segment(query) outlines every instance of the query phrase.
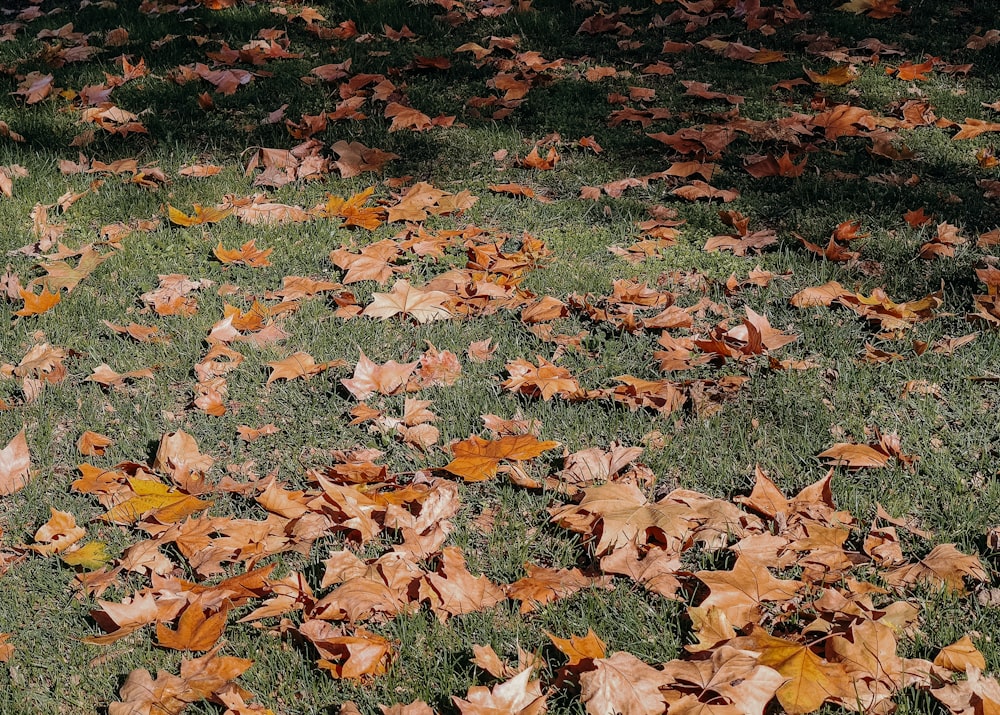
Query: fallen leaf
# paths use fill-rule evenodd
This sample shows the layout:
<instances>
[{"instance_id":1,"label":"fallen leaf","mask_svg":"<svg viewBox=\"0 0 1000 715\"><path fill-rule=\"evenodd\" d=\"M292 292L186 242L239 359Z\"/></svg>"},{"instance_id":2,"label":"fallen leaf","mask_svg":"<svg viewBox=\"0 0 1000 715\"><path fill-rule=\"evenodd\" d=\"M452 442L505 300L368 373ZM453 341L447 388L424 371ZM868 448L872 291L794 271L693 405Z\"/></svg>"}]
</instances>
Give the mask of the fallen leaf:
<instances>
[{"instance_id":1,"label":"fallen leaf","mask_svg":"<svg viewBox=\"0 0 1000 715\"><path fill-rule=\"evenodd\" d=\"M24 428L0 451L0 496L6 496L19 491L25 487L30 479L30 457Z\"/></svg>"}]
</instances>

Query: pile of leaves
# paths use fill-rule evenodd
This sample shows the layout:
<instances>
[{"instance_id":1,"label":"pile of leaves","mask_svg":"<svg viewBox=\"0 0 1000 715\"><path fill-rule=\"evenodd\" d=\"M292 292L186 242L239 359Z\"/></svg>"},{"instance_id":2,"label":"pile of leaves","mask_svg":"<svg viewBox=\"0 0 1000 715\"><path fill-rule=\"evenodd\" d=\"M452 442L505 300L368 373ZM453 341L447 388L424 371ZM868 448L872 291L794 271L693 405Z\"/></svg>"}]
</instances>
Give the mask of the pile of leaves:
<instances>
[{"instance_id":1,"label":"pile of leaves","mask_svg":"<svg viewBox=\"0 0 1000 715\"><path fill-rule=\"evenodd\" d=\"M104 706L110 715L183 712L194 704L231 715L295 712L336 705L346 715L379 705L385 715L525 713L584 708L591 715L811 713L827 706L872 714L934 706L960 715L1000 710L991 640L959 618L953 643L926 636L942 601L963 614L996 605L994 564L1000 531L960 526L945 534L866 497L940 478L946 445L937 435L917 444L897 432L909 420L971 430L947 400L966 350L990 356L1000 315L996 211L1000 103L961 99L984 94L1000 30L973 26L970 8L954 4L946 22L969 33L944 57L914 49L906 0L855 0L819 10L783 3L663 0L627 8L586 0L565 7L528 0L438 0L406 4L405 24L385 9L231 0L147 0L117 16L114 2L36 0L6 10L0 139L12 161L0 167L6 267L0 283L0 446L0 584L17 582L28 601L55 602L33 579L41 572L77 610L55 639L118 682L104 692L75 672L86 710ZM677 621L682 645L670 659L615 647L617 616L554 630L544 618L575 598L618 604L630 594ZM488 613L507 624L505 652L476 639L459 644L467 688L432 691L408 671L407 649L434 647L400 635L412 621L452 631ZM831 415L800 473L770 477L756 461L792 416L754 403L778 383L789 400L798 385ZM28 662L33 640L12 625L31 616L23 602L0 621L0 673L11 687L55 687ZM510 541L516 521L544 547L507 570L477 553L477 540ZM302 694L260 651L289 653L307 666L304 682L337 682L337 703ZM980 414L991 414L995 376L981 364L960 378ZM450 160L486 128L505 127L504 146L476 147L469 171ZM732 443L703 445L696 469L681 470L684 443L700 430ZM560 92L600 99L540 122ZM719 489L713 463L727 450L738 465ZM819 208L816 215L769 209L784 196ZM883 409L879 391L899 382L901 408ZM576 216L598 236L566 236ZM935 151L959 167L942 182ZM992 498L982 472L962 482ZM830 469L792 497L787 485ZM519 628L546 634L524 649ZM901 380L903 369L940 375ZM828 195L857 200L840 209Z\"/></svg>"}]
</instances>

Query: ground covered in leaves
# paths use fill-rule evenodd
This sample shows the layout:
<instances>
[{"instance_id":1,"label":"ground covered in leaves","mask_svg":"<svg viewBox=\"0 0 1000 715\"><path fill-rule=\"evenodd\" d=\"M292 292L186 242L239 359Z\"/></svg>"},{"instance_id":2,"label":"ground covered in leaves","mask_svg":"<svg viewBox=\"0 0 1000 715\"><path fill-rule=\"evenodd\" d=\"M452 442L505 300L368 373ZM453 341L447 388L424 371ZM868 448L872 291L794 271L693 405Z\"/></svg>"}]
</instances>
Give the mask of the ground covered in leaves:
<instances>
[{"instance_id":1,"label":"ground covered in leaves","mask_svg":"<svg viewBox=\"0 0 1000 715\"><path fill-rule=\"evenodd\" d=\"M453 0L300 3L275 0L42 0L4 4L0 25L0 243L7 266L0 279L0 709L5 713L278 713L704 715L829 712L988 713L1000 709L997 447L1000 204L1000 21L992 2L724 0L646 2Z\"/></svg>"}]
</instances>

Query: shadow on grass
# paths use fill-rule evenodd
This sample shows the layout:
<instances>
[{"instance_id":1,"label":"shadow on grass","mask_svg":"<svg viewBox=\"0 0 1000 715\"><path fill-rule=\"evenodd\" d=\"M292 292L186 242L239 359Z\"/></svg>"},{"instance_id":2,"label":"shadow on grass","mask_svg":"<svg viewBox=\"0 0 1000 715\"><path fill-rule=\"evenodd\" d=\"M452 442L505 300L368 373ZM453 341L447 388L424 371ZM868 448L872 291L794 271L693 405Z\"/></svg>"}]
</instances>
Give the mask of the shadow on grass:
<instances>
[{"instance_id":1,"label":"shadow on grass","mask_svg":"<svg viewBox=\"0 0 1000 715\"><path fill-rule=\"evenodd\" d=\"M487 153L498 147L524 154L532 142L557 132L567 144L591 134L606 148L600 157L572 157L548 177L513 169L504 179L545 182L559 198L575 197L580 187L661 171L674 161L701 157L680 155L648 139L646 133L724 122L728 106L685 96L681 78L710 82L715 90L747 95L748 117L766 119L806 111L817 96L828 95L827 104L850 102L867 106L866 90L805 87L781 96L770 88L778 80L800 77L803 64L822 70L830 65L825 59L801 54L804 40L828 34L837 46L854 47L872 35L904 52L884 57L884 63L938 56L949 63L975 62L967 91L943 74L926 85L929 99L972 114L997 91L997 52L971 53L963 48L968 37L996 12L989 2L910 2L908 17L879 21L832 10L827 2L800 2L810 18L763 35L730 18L687 33L682 24L658 22L677 7L637 2L635 14L621 14L635 34L590 36L576 31L591 12L567 3L538 0L532 12L506 14L451 28L436 17L437 5L389 0L380 3L316 1L312 6L326 17L325 28L353 19L360 33L372 33L370 42L318 39L303 22L273 14L269 3L255 3L216 13L199 8L183 13L141 14L128 4L113 11L94 4L78 11L72 3L44 3L48 10L64 5L67 11L29 24L28 35L72 20L77 30L98 36L120 25L130 30L129 44L103 53L96 61L49 68L40 42L20 38L1 50L8 64L20 73L53 71L59 87L79 89L119 70L112 58L118 52L147 61L152 75L118 88L112 99L140 116L150 134L118 137L101 134L82 151L105 162L127 157L176 166L200 157L245 161L247 147L291 147L297 143L281 123L266 125L260 121L284 104L289 120L334 109L341 98L336 84L302 81L316 65L351 60L350 74L383 73L423 112L455 115L463 127L419 133L389 132L379 104L367 103L365 122L335 122L314 137L326 145L344 138L400 154L388 172L437 182L493 176ZM742 169L744 155L783 151L784 147L739 136L719 161L723 173L713 183L742 192L735 208L780 231L784 245L798 251L793 231L818 241L838 221L859 217L868 225L899 225L902 212L923 206L939 220L958 224L971 234L992 228L998 222L996 206L984 200L976 179L990 176L970 159L971 144L955 143L923 152L918 161L888 162L868 154L869 142L851 138L819 145L803 178L754 180ZM469 97L489 95L495 68L478 66L468 55L452 52L459 44L517 35L521 50L538 52L547 60L577 61L579 71L540 71L525 102L503 121L476 119L467 104ZM230 97L213 93L214 109L200 109L197 96L212 87L198 80L180 85L166 79L178 65L210 61L206 53L225 43L238 48L267 28L287 29L291 50L305 56L256 66L237 65L258 75ZM66 99L56 99L25 109L13 97L0 106L0 116L28 138L26 145L4 147L5 159L18 162L29 151L35 162L50 165L77 153L70 141L83 129ZM929 269L891 251L891 237L881 236L888 247L881 256L892 287L907 294L931 290L942 280L963 294L974 289L967 262L954 261ZM660 53L662 41L695 42L720 32L729 41L788 52L791 61L758 67L725 59L700 49L676 55ZM672 117L643 126L627 123L609 128L609 95L627 93L631 85L656 90L655 105L669 108ZM587 82L579 73L598 64L612 66L626 74L607 82ZM443 71L418 71L409 64L417 56L450 58L451 67ZM386 42L383 27L401 28L404 24L420 37L415 42ZM642 73L642 66L658 60L670 61L676 73L663 78ZM652 198L684 206L667 192L677 181L652 184ZM898 83L877 89L904 100L920 87ZM921 179L913 188L891 185L913 173ZM888 112L885 106L871 105L872 112ZM175 35L157 50L151 46Z\"/></svg>"}]
</instances>

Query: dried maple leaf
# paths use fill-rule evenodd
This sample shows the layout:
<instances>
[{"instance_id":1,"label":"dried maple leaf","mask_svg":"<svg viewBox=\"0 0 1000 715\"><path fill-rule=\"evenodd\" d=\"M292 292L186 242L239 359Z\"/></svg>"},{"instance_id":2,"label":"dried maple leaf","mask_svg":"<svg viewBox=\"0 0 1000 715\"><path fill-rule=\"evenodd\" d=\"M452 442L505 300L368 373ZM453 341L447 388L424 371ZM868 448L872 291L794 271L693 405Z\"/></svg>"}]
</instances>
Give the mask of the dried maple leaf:
<instances>
[{"instance_id":1,"label":"dried maple leaf","mask_svg":"<svg viewBox=\"0 0 1000 715\"><path fill-rule=\"evenodd\" d=\"M550 147L545 157L540 156L538 152L538 146L535 146L520 164L523 168L530 168L538 170L552 170L560 158L554 147Z\"/></svg>"},{"instance_id":2,"label":"dried maple leaf","mask_svg":"<svg viewBox=\"0 0 1000 715\"><path fill-rule=\"evenodd\" d=\"M778 701L789 715L798 715L812 712L820 707L826 701L841 698L850 699L852 691L849 678L841 665L830 663L818 656L805 644L774 637L755 624L747 637L734 640L733 645L746 648L760 654L757 662L776 670L788 680L777 691Z\"/></svg>"},{"instance_id":3,"label":"dried maple leaf","mask_svg":"<svg viewBox=\"0 0 1000 715\"><path fill-rule=\"evenodd\" d=\"M468 357L474 362L488 362L492 357L498 346L492 344L492 338L488 338L480 341L474 341L470 343L467 352Z\"/></svg>"},{"instance_id":4,"label":"dried maple leaf","mask_svg":"<svg viewBox=\"0 0 1000 715\"><path fill-rule=\"evenodd\" d=\"M842 285L834 280L820 286L808 287L798 292L789 300L794 307L803 308L831 305L834 301L843 296L851 294Z\"/></svg>"},{"instance_id":5,"label":"dried maple leaf","mask_svg":"<svg viewBox=\"0 0 1000 715\"><path fill-rule=\"evenodd\" d=\"M495 441L485 440L474 435L468 439L451 445L455 458L443 469L464 479L468 482L481 481L493 478L496 474L502 460L521 461L535 458L544 452L555 448L560 443L553 441L539 441L533 434L507 436Z\"/></svg>"},{"instance_id":6,"label":"dried maple leaf","mask_svg":"<svg viewBox=\"0 0 1000 715\"><path fill-rule=\"evenodd\" d=\"M136 669L131 672L120 690L121 701L109 703L108 715L137 715L141 713L154 713L166 715L179 715L191 703L203 700L229 698L233 692L242 692L233 681L254 664L252 660L217 655L218 647L201 657L189 660L181 660L179 677L160 670L155 681L146 669Z\"/></svg>"},{"instance_id":7,"label":"dried maple leaf","mask_svg":"<svg viewBox=\"0 0 1000 715\"><path fill-rule=\"evenodd\" d=\"M510 680L497 684L491 689L484 686L471 686L464 699L453 695L452 699L463 715L496 715L501 712L507 715L540 715L546 711L546 695L542 692L540 680L531 680L532 670L530 666Z\"/></svg>"},{"instance_id":8,"label":"dried maple leaf","mask_svg":"<svg viewBox=\"0 0 1000 715\"><path fill-rule=\"evenodd\" d=\"M420 583L419 590L420 600L428 601L430 608L443 623L450 616L478 612L492 607L506 598L505 593L484 575L475 578L467 569L461 550L456 547L446 547L442 550L440 563L437 572L424 575Z\"/></svg>"},{"instance_id":9,"label":"dried maple leaf","mask_svg":"<svg viewBox=\"0 0 1000 715\"><path fill-rule=\"evenodd\" d=\"M125 326L117 325L106 320L101 320L105 325L116 333L122 335L127 335L138 342L148 343L165 342L170 340L166 337L160 335L158 326L148 326L135 323L131 323Z\"/></svg>"},{"instance_id":10,"label":"dried maple leaf","mask_svg":"<svg viewBox=\"0 0 1000 715\"><path fill-rule=\"evenodd\" d=\"M111 556L107 551L107 545L101 541L93 541L81 546L63 552L60 556L61 560L69 566L78 567L86 570L95 571L102 568L111 560Z\"/></svg>"},{"instance_id":11,"label":"dried maple leaf","mask_svg":"<svg viewBox=\"0 0 1000 715\"><path fill-rule=\"evenodd\" d=\"M271 266L268 256L273 252L274 248L262 249L257 249L255 239L245 242L239 249L225 249L221 243L212 251L216 258L223 264L240 264L256 268Z\"/></svg>"},{"instance_id":12,"label":"dried maple leaf","mask_svg":"<svg viewBox=\"0 0 1000 715\"><path fill-rule=\"evenodd\" d=\"M151 467L157 472L168 475L174 483L190 494L200 494L210 490L205 482L205 478L215 461L211 456L200 453L196 440L189 434L181 430L162 435Z\"/></svg>"},{"instance_id":13,"label":"dried maple leaf","mask_svg":"<svg viewBox=\"0 0 1000 715\"><path fill-rule=\"evenodd\" d=\"M366 172L382 173L385 163L400 158L397 154L367 147L359 142L348 142L341 140L334 143L331 148L337 155L336 165L340 172L342 177L347 178Z\"/></svg>"},{"instance_id":14,"label":"dried maple leaf","mask_svg":"<svg viewBox=\"0 0 1000 715\"><path fill-rule=\"evenodd\" d=\"M215 176L223 171L223 167L216 165L205 163L183 166L178 169L179 176L202 178L205 177ZM197 204L196 209L197 214Z\"/></svg>"},{"instance_id":15,"label":"dried maple leaf","mask_svg":"<svg viewBox=\"0 0 1000 715\"><path fill-rule=\"evenodd\" d=\"M30 105L40 102L50 95L54 88L53 82L54 78L52 74L43 75L37 71L33 71L26 76L13 94L24 96L26 104Z\"/></svg>"},{"instance_id":16,"label":"dried maple leaf","mask_svg":"<svg viewBox=\"0 0 1000 715\"><path fill-rule=\"evenodd\" d=\"M177 274L162 275L158 275L159 285L157 289L144 293L139 297L147 304L152 305L156 313L161 316L178 315L189 316L194 314L197 310L197 299L189 295L192 291L211 286L213 282L206 279L195 281L190 280L187 275Z\"/></svg>"},{"instance_id":17,"label":"dried maple leaf","mask_svg":"<svg viewBox=\"0 0 1000 715\"><path fill-rule=\"evenodd\" d=\"M844 136L857 136L862 134L864 130L874 129L876 125L874 117L870 111L862 108L848 105L836 105L832 109L815 115L812 120L812 124L818 128L824 129L826 139L832 141Z\"/></svg>"},{"instance_id":18,"label":"dried maple leaf","mask_svg":"<svg viewBox=\"0 0 1000 715\"><path fill-rule=\"evenodd\" d=\"M808 69L804 70L810 81L816 84L838 86L842 86L850 83L857 79L860 75L853 65L838 65L825 74L821 74Z\"/></svg>"},{"instance_id":19,"label":"dried maple leaf","mask_svg":"<svg viewBox=\"0 0 1000 715\"><path fill-rule=\"evenodd\" d=\"M6 496L19 491L25 487L30 479L30 456L24 428L0 451L0 496Z\"/></svg>"},{"instance_id":20,"label":"dried maple leaf","mask_svg":"<svg viewBox=\"0 0 1000 715\"><path fill-rule=\"evenodd\" d=\"M502 383L503 387L513 392L517 392L534 397L541 397L545 402L556 396L569 397L581 391L580 385L566 368L557 366L540 356L536 356L537 366L521 358L507 363L506 368L510 377Z\"/></svg>"},{"instance_id":21,"label":"dried maple leaf","mask_svg":"<svg viewBox=\"0 0 1000 715\"><path fill-rule=\"evenodd\" d=\"M375 394L392 395L404 390L411 375L417 367L418 362L402 364L394 361L389 361L381 365L373 362L361 351L359 361L356 365L352 378L341 379L341 383L346 387L353 397L358 400L365 400Z\"/></svg>"},{"instance_id":22,"label":"dried maple leaf","mask_svg":"<svg viewBox=\"0 0 1000 715\"><path fill-rule=\"evenodd\" d=\"M965 593L964 578L980 581L988 581L988 575L977 556L963 554L957 550L954 544L940 544L916 563L902 566L889 572L885 577L887 582L894 587L900 588L919 583L925 583L958 594Z\"/></svg>"},{"instance_id":23,"label":"dried maple leaf","mask_svg":"<svg viewBox=\"0 0 1000 715\"><path fill-rule=\"evenodd\" d=\"M174 523L194 513L210 507L213 502L200 500L188 494L174 490L169 486L155 480L128 478L132 494L116 505L100 518L105 521L126 524L130 524L153 515L160 523Z\"/></svg>"},{"instance_id":24,"label":"dried maple leaf","mask_svg":"<svg viewBox=\"0 0 1000 715\"><path fill-rule=\"evenodd\" d=\"M398 703L391 706L379 705L380 709L384 715L436 715L435 711L423 700L417 700L405 705Z\"/></svg>"},{"instance_id":25,"label":"dried maple leaf","mask_svg":"<svg viewBox=\"0 0 1000 715\"><path fill-rule=\"evenodd\" d=\"M606 644L594 633L593 629L588 629L587 635L583 636L572 635L567 639L560 638L546 632L547 636L558 650L569 658L568 667L573 667L590 660L601 659L605 658L606 652Z\"/></svg>"},{"instance_id":26,"label":"dried maple leaf","mask_svg":"<svg viewBox=\"0 0 1000 715\"><path fill-rule=\"evenodd\" d=\"M1000 123L996 122L990 122L966 117L965 124L960 124L960 131L951 139L955 140L962 140L975 138L984 133L1000 131Z\"/></svg>"},{"instance_id":27,"label":"dried maple leaf","mask_svg":"<svg viewBox=\"0 0 1000 715\"><path fill-rule=\"evenodd\" d=\"M663 672L648 665L629 653L618 652L607 658L598 658L593 661L594 669L580 674L581 698L585 705L588 715L660 715L665 709L666 699L659 687L667 683Z\"/></svg>"},{"instance_id":28,"label":"dried maple leaf","mask_svg":"<svg viewBox=\"0 0 1000 715\"><path fill-rule=\"evenodd\" d=\"M416 372L416 383L420 388L436 386L449 386L455 384L462 373L462 366L456 354L448 350L439 350L428 341L428 349L420 356L418 368Z\"/></svg>"},{"instance_id":29,"label":"dried maple leaf","mask_svg":"<svg viewBox=\"0 0 1000 715\"><path fill-rule=\"evenodd\" d=\"M425 220L429 214L438 215L447 215L461 212L469 208L477 201L477 197L472 195L467 191L462 191L457 194L452 194L436 188L425 182L419 182L407 190L405 194L399 198L398 203L389 207L388 222L409 221L420 222Z\"/></svg>"},{"instance_id":30,"label":"dried maple leaf","mask_svg":"<svg viewBox=\"0 0 1000 715\"><path fill-rule=\"evenodd\" d=\"M200 599L195 599L180 614L176 630L171 629L161 623L156 623L157 644L167 649L193 651L207 651L212 649L221 636L226 624L228 612L228 604L224 603L221 609L204 608Z\"/></svg>"},{"instance_id":31,"label":"dried maple leaf","mask_svg":"<svg viewBox=\"0 0 1000 715\"><path fill-rule=\"evenodd\" d=\"M783 156L777 158L771 155L756 155L745 157L744 169L755 178L761 178L774 176L792 178L800 177L805 170L807 159L803 159L801 163L795 165L787 150Z\"/></svg>"},{"instance_id":32,"label":"dried maple leaf","mask_svg":"<svg viewBox=\"0 0 1000 715\"><path fill-rule=\"evenodd\" d=\"M434 290L423 290L411 286L408 280L397 280L389 293L374 293L372 302L362 311L362 315L386 319L395 315L409 316L421 324L452 317L450 310L444 304L451 299L446 293Z\"/></svg>"},{"instance_id":33,"label":"dried maple leaf","mask_svg":"<svg viewBox=\"0 0 1000 715\"><path fill-rule=\"evenodd\" d=\"M358 627L352 635L345 635L321 621L311 620L304 623L297 630L315 646L322 657L316 664L335 678L359 680L386 673L392 656L391 644L385 638Z\"/></svg>"},{"instance_id":34,"label":"dried maple leaf","mask_svg":"<svg viewBox=\"0 0 1000 715\"><path fill-rule=\"evenodd\" d=\"M970 713L991 713L1000 709L1000 685L995 677L984 676L980 670L975 668L969 668L966 673L967 678L956 683L946 682L942 685L931 690L933 696L948 708L949 712L964 715Z\"/></svg>"},{"instance_id":35,"label":"dried maple leaf","mask_svg":"<svg viewBox=\"0 0 1000 715\"><path fill-rule=\"evenodd\" d=\"M934 660L934 664L962 674L967 671L970 667L981 670L986 668L986 662L984 657L974 645L969 635L967 634L956 642L941 649Z\"/></svg>"},{"instance_id":36,"label":"dried maple leaf","mask_svg":"<svg viewBox=\"0 0 1000 715\"><path fill-rule=\"evenodd\" d=\"M150 368L146 368L119 374L106 364L103 363L94 369L93 373L84 380L87 381L96 382L107 387L113 387L118 388L124 386L126 382L133 381L140 378L154 379L154 374Z\"/></svg>"},{"instance_id":37,"label":"dried maple leaf","mask_svg":"<svg viewBox=\"0 0 1000 715\"><path fill-rule=\"evenodd\" d=\"M492 184L487 187L491 192L505 194L516 197L524 197L529 199L533 199L541 203L552 203L552 199L545 195L536 191L530 187L519 183L506 183L502 184Z\"/></svg>"},{"instance_id":38,"label":"dried maple leaf","mask_svg":"<svg viewBox=\"0 0 1000 715\"><path fill-rule=\"evenodd\" d=\"M735 234L716 236L707 239L703 250L710 252L721 250L731 250L736 256L744 256L751 250L758 253L764 248L777 243L778 237L772 229L766 228L751 232L749 228L749 218L736 211L723 211L718 214L723 221L735 229Z\"/></svg>"},{"instance_id":39,"label":"dried maple leaf","mask_svg":"<svg viewBox=\"0 0 1000 715\"><path fill-rule=\"evenodd\" d=\"M35 543L29 547L32 551L47 556L63 552L84 538L87 530L77 525L75 518L71 513L59 511L50 506L51 518L37 530L34 536Z\"/></svg>"},{"instance_id":40,"label":"dried maple leaf","mask_svg":"<svg viewBox=\"0 0 1000 715\"><path fill-rule=\"evenodd\" d=\"M232 207L204 207L197 203L192 205L194 212L190 217L179 210L168 204L167 207L167 212L170 222L176 225L187 227L198 225L210 224L219 222L231 215L233 211Z\"/></svg>"},{"instance_id":41,"label":"dried maple leaf","mask_svg":"<svg viewBox=\"0 0 1000 715\"><path fill-rule=\"evenodd\" d=\"M675 195L690 201L695 201L701 199L718 199L726 203L736 200L740 196L740 192L734 189L730 190L718 189L701 180L695 180L686 185L673 189L670 194Z\"/></svg>"},{"instance_id":42,"label":"dried maple leaf","mask_svg":"<svg viewBox=\"0 0 1000 715\"><path fill-rule=\"evenodd\" d=\"M507 586L507 597L521 602L520 613L528 613L547 603L569 596L584 588L593 587L611 587L610 577L597 578L585 576L579 569L550 569L526 562L525 568L529 575Z\"/></svg>"},{"instance_id":43,"label":"dried maple leaf","mask_svg":"<svg viewBox=\"0 0 1000 715\"><path fill-rule=\"evenodd\" d=\"M772 576L765 565L744 556L739 556L731 571L699 571L694 575L710 588L710 595L699 605L703 608L717 607L724 612L732 625L737 628L741 628L749 623L755 622L762 616L761 609L763 603L769 601L786 601L792 599L805 584L799 580L779 580Z\"/></svg>"},{"instance_id":44,"label":"dried maple leaf","mask_svg":"<svg viewBox=\"0 0 1000 715\"><path fill-rule=\"evenodd\" d=\"M342 360L337 360L321 363L316 363L313 357L307 353L299 351L282 360L266 363L273 370L266 383L266 386L279 379L289 380L300 378L307 380L313 376L329 368L334 367L346 366L346 362Z\"/></svg>"},{"instance_id":45,"label":"dried maple leaf","mask_svg":"<svg viewBox=\"0 0 1000 715\"><path fill-rule=\"evenodd\" d=\"M409 270L409 267L395 265L402 255L401 249L397 243L389 239L385 239L365 247L358 255L341 247L331 252L329 257L332 263L340 268L348 270L342 282L346 285L364 280L373 280L381 284L386 282L394 273Z\"/></svg>"},{"instance_id":46,"label":"dried maple leaf","mask_svg":"<svg viewBox=\"0 0 1000 715\"><path fill-rule=\"evenodd\" d=\"M44 285L39 293L36 294L30 290L19 289L19 294L24 303L23 307L13 313L15 315L25 317L37 315L47 312L60 302L61 298L61 294L57 291L50 292Z\"/></svg>"},{"instance_id":47,"label":"dried maple leaf","mask_svg":"<svg viewBox=\"0 0 1000 715\"><path fill-rule=\"evenodd\" d=\"M87 430L83 433L77 442L77 449L82 455L89 456L100 456L104 455L106 448L114 443L112 440L104 435Z\"/></svg>"},{"instance_id":48,"label":"dried maple leaf","mask_svg":"<svg viewBox=\"0 0 1000 715\"><path fill-rule=\"evenodd\" d=\"M380 206L368 206L364 205L372 195L375 187L373 186L365 190L355 194L346 199L333 195L328 195L327 203L314 211L319 215L331 218L336 217L341 218L345 227L358 227L373 231L383 224L386 217L386 210ZM333 256L341 254L342 249L331 253L331 260L344 269L350 265L341 265ZM362 251L363 255L375 246L386 246L391 245L384 240ZM351 255L345 254L345 260Z\"/></svg>"},{"instance_id":49,"label":"dried maple leaf","mask_svg":"<svg viewBox=\"0 0 1000 715\"><path fill-rule=\"evenodd\" d=\"M830 464L844 466L850 469L873 468L886 466L892 457L898 458L900 462L906 465L910 465L920 458L903 454L899 442L899 437L894 433L883 435L876 430L877 442L871 445L864 445L848 443L837 443L817 456L829 460Z\"/></svg>"},{"instance_id":50,"label":"dried maple leaf","mask_svg":"<svg viewBox=\"0 0 1000 715\"><path fill-rule=\"evenodd\" d=\"M269 436L278 433L280 430L274 424L270 423L258 428L252 428L246 425L238 425L237 431L240 438L246 442L253 442L265 436Z\"/></svg>"},{"instance_id":51,"label":"dried maple leaf","mask_svg":"<svg viewBox=\"0 0 1000 715\"><path fill-rule=\"evenodd\" d=\"M674 502L649 502L636 485L629 483L611 482L607 484L586 488L580 504L571 504L550 510L553 521L575 532L599 536L594 552L600 556L632 544L643 546L652 541L668 546L678 547L694 525L694 512L685 505Z\"/></svg>"}]
</instances>

